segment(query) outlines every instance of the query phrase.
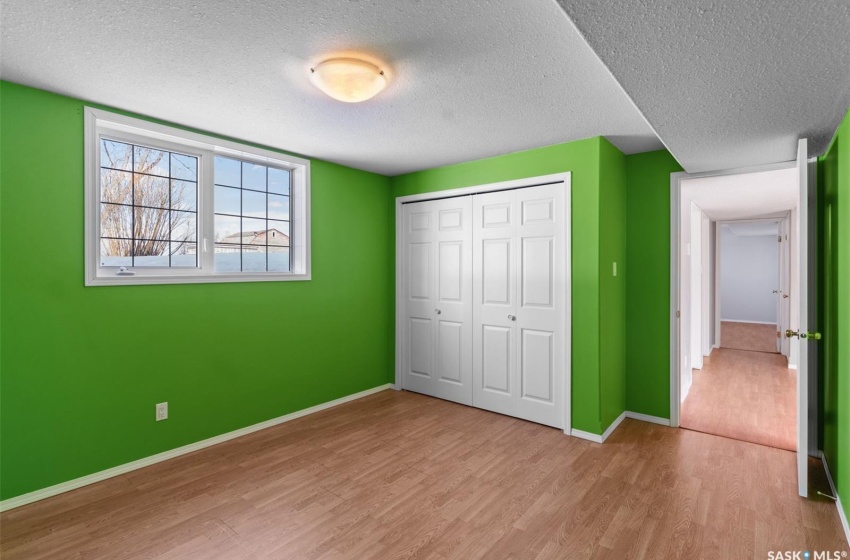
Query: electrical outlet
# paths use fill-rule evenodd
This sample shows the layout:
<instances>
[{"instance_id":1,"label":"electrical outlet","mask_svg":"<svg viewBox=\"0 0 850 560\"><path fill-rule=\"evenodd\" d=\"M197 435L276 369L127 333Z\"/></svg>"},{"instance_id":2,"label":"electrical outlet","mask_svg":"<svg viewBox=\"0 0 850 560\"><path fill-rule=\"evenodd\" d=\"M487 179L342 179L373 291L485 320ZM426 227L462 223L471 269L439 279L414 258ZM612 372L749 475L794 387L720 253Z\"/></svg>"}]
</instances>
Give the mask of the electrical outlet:
<instances>
[{"instance_id":1,"label":"electrical outlet","mask_svg":"<svg viewBox=\"0 0 850 560\"><path fill-rule=\"evenodd\" d=\"M168 419L168 402L163 402L165 403L160 403L156 404L156 415L155 417L156 421L160 421Z\"/></svg>"}]
</instances>

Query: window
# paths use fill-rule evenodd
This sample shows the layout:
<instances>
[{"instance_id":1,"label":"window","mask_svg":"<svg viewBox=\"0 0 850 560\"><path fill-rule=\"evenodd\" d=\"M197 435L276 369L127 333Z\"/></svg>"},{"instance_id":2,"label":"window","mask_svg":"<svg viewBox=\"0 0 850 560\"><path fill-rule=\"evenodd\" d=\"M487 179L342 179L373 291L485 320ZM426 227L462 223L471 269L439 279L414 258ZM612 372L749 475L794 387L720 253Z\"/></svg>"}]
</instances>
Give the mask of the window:
<instances>
[{"instance_id":1,"label":"window","mask_svg":"<svg viewBox=\"0 0 850 560\"><path fill-rule=\"evenodd\" d=\"M290 224L290 171L219 156L215 158L215 207L215 270L220 272L249 271L289 272Z\"/></svg>"},{"instance_id":2,"label":"window","mask_svg":"<svg viewBox=\"0 0 850 560\"><path fill-rule=\"evenodd\" d=\"M111 113L86 108L86 285L294 280L309 280L309 161Z\"/></svg>"}]
</instances>

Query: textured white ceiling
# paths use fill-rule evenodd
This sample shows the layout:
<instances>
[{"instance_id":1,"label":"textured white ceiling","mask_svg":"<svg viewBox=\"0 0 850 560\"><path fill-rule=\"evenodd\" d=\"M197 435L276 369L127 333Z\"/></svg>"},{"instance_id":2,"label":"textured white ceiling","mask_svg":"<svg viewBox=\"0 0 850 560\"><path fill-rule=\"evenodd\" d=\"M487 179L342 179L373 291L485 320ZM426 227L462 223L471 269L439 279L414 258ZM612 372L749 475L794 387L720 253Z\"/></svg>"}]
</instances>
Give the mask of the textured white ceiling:
<instances>
[{"instance_id":1,"label":"textured white ceiling","mask_svg":"<svg viewBox=\"0 0 850 560\"><path fill-rule=\"evenodd\" d=\"M2 4L2 52L0 78L307 155L390 175L603 134L626 153L661 148L661 144L623 91L553 0L480 0L449 2L382 0L288 0L175 2L171 0L4 0ZM353 105L332 101L308 82L309 67L327 55L362 53L385 65L392 80L387 90L369 102Z\"/></svg>"},{"instance_id":2,"label":"textured white ceiling","mask_svg":"<svg viewBox=\"0 0 850 560\"><path fill-rule=\"evenodd\" d=\"M682 193L697 205L713 220L733 220L782 216L789 210L796 208L798 197L798 178L796 166L784 169L729 175L684 179L681 184Z\"/></svg>"},{"instance_id":3,"label":"textured white ceiling","mask_svg":"<svg viewBox=\"0 0 850 560\"><path fill-rule=\"evenodd\" d=\"M677 160L689 172L736 168L795 159L796 141L801 137L809 137L810 156L822 153L850 104L850 3L846 0L643 0L628 2L605 0L558 0L585 38L627 92Z\"/></svg>"}]
</instances>

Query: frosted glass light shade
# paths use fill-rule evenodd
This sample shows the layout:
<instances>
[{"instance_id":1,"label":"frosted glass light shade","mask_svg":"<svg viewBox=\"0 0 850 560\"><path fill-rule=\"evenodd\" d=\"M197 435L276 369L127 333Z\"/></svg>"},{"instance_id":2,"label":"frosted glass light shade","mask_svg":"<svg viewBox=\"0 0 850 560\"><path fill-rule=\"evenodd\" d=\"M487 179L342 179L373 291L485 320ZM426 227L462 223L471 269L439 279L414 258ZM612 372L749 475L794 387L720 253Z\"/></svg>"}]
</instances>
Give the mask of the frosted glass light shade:
<instances>
[{"instance_id":1,"label":"frosted glass light shade","mask_svg":"<svg viewBox=\"0 0 850 560\"><path fill-rule=\"evenodd\" d=\"M351 103L360 102L370 99L382 90L386 85L387 81L385 75L377 66L362 60L351 58L335 58L321 62L311 69L310 79L315 86L331 97L340 101Z\"/></svg>"}]
</instances>

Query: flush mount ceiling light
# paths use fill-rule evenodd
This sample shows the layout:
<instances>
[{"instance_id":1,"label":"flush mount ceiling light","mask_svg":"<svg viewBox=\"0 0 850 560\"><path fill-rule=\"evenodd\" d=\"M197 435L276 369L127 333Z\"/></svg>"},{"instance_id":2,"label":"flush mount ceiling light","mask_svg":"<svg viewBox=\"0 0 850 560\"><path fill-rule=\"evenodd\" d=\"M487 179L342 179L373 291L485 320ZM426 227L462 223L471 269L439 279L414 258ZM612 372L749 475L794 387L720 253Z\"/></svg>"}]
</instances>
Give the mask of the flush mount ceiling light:
<instances>
[{"instance_id":1,"label":"flush mount ceiling light","mask_svg":"<svg viewBox=\"0 0 850 560\"><path fill-rule=\"evenodd\" d=\"M352 58L334 58L323 61L311 68L310 80L315 86L331 97L340 101L351 103L360 102L370 99L382 90L387 85L387 80L383 71L372 63L363 60Z\"/></svg>"}]
</instances>

